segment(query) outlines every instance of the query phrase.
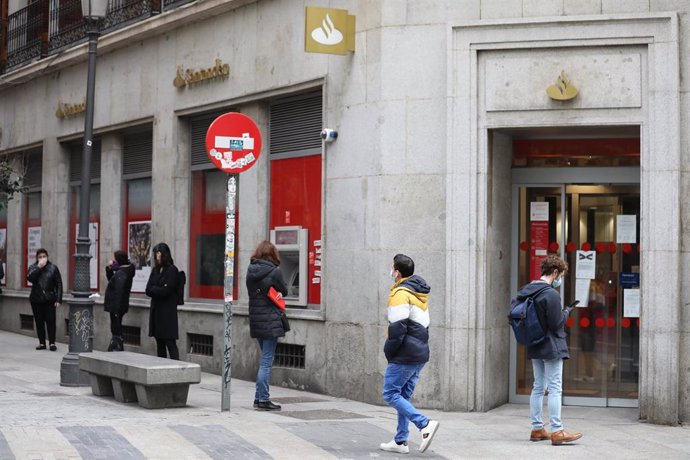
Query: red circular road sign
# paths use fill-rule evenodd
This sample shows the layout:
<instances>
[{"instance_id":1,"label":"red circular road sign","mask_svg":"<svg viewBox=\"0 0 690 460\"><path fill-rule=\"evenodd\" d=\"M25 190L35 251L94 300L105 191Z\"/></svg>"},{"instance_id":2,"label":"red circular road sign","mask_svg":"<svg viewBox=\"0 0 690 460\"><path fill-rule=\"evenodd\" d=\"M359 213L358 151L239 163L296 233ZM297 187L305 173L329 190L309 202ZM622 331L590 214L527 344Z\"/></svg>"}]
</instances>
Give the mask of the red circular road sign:
<instances>
[{"instance_id":1,"label":"red circular road sign","mask_svg":"<svg viewBox=\"0 0 690 460\"><path fill-rule=\"evenodd\" d=\"M255 122L247 116L240 113L231 112L221 115L212 122L206 134L206 149L208 157L217 168L228 173L241 173L253 166L257 161L261 152L261 134Z\"/></svg>"}]
</instances>

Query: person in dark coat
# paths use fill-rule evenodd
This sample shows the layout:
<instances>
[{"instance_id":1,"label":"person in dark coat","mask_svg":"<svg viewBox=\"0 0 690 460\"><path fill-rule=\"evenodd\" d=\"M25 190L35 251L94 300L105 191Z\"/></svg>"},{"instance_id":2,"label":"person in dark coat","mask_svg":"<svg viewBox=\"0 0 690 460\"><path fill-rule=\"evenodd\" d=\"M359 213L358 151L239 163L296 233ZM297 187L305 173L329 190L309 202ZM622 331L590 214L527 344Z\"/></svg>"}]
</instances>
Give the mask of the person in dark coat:
<instances>
[{"instance_id":1,"label":"person in dark coat","mask_svg":"<svg viewBox=\"0 0 690 460\"><path fill-rule=\"evenodd\" d=\"M36 262L28 267L27 280L32 283L29 299L31 303L39 344L35 349L40 350L46 349L45 338L45 330L47 325L48 337L51 351L58 350L55 344L56 336L56 310L63 302L63 288L61 275L57 266L48 260L48 253L43 247L36 251Z\"/></svg>"},{"instance_id":2,"label":"person in dark coat","mask_svg":"<svg viewBox=\"0 0 690 460\"><path fill-rule=\"evenodd\" d=\"M280 411L281 407L270 400L269 385L273 361L278 338L286 336L281 317L282 313L274 303L266 296L271 286L283 296L287 295L287 287L279 270L280 260L276 247L267 240L259 244L251 258L247 273L246 282L249 295L249 312L250 336L257 339L261 354L259 369L257 374L254 407L258 410Z\"/></svg>"},{"instance_id":3,"label":"person in dark coat","mask_svg":"<svg viewBox=\"0 0 690 460\"><path fill-rule=\"evenodd\" d=\"M577 440L582 437L582 433L569 433L564 430L561 417L563 359L569 359L568 345L566 340L565 325L572 308L562 309L560 296L556 290L561 284L563 276L567 273L568 264L555 254L550 254L541 263L541 277L522 287L517 294L518 301L532 296L539 321L546 337L541 343L527 348L527 358L532 361L534 380L530 401L532 429L530 436L531 441L551 440L553 446ZM548 390L548 408L551 427L551 434L545 429L542 417L543 399L546 387Z\"/></svg>"},{"instance_id":4,"label":"person in dark coat","mask_svg":"<svg viewBox=\"0 0 690 460\"><path fill-rule=\"evenodd\" d=\"M114 253L114 257L105 268L108 285L105 293L104 308L110 315L111 333L112 337L107 351L124 351L122 328L122 318L128 312L130 294L133 280L135 273L135 267L130 263L126 252L119 250Z\"/></svg>"},{"instance_id":5,"label":"person in dark coat","mask_svg":"<svg viewBox=\"0 0 690 460\"><path fill-rule=\"evenodd\" d=\"M155 338L157 346L157 356L166 358L166 348L170 359L179 360L179 353L176 343L178 336L177 291L178 270L173 261L169 246L164 243L160 243L153 248L155 261L146 288L146 295L151 297L151 302L149 324L149 336Z\"/></svg>"}]
</instances>

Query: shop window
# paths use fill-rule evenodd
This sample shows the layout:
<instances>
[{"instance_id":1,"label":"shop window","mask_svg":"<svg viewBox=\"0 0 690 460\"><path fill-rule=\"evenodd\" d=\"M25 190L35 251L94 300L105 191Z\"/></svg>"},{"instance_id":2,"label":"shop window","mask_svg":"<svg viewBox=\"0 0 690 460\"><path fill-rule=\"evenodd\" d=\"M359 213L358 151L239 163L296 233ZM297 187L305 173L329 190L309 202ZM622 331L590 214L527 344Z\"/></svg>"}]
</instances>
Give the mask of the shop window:
<instances>
[{"instance_id":1,"label":"shop window","mask_svg":"<svg viewBox=\"0 0 690 460\"><path fill-rule=\"evenodd\" d=\"M100 140L95 140L92 151L90 172L89 225L89 238L91 243L89 251L91 256L90 263L90 289L95 291L99 290L99 266L98 259L99 253L100 219L100 185L99 185L101 165L101 147ZM69 244L70 250L69 254L77 254L76 240L78 235L79 212L80 202L81 178L83 147L81 142L70 145L70 182L72 186L71 190L70 209ZM69 257L70 286L74 287L72 276L75 272L75 262L74 257Z\"/></svg>"},{"instance_id":2,"label":"shop window","mask_svg":"<svg viewBox=\"0 0 690 460\"><path fill-rule=\"evenodd\" d=\"M25 275L29 266L36 261L36 252L41 246L41 205L42 196L41 192L42 172L42 157L40 151L29 152L25 155L26 171L23 182L29 192L24 195L23 234L23 277L23 286L30 287Z\"/></svg>"},{"instance_id":3,"label":"shop window","mask_svg":"<svg viewBox=\"0 0 690 460\"><path fill-rule=\"evenodd\" d=\"M281 256L281 267L289 292L286 302L289 307L319 306L321 299L321 283L322 275L321 256L323 248L321 242L322 210L322 162L320 133L323 125L322 116L322 92L316 92L281 99L271 102L269 118L270 134L270 229ZM290 233L299 236L297 241L279 241L279 236Z\"/></svg>"},{"instance_id":4,"label":"shop window","mask_svg":"<svg viewBox=\"0 0 690 460\"><path fill-rule=\"evenodd\" d=\"M131 261L135 266L136 270L132 286L132 293L143 293L151 271L152 261L152 235L151 231L152 187L151 171L152 167L152 133L149 129L140 130L124 134L123 140L123 165L124 195L123 243Z\"/></svg>"},{"instance_id":5,"label":"shop window","mask_svg":"<svg viewBox=\"0 0 690 460\"><path fill-rule=\"evenodd\" d=\"M4 276L0 280L0 286L6 286L7 260L7 209L3 207L0 211L0 262L2 265Z\"/></svg>"},{"instance_id":6,"label":"shop window","mask_svg":"<svg viewBox=\"0 0 690 460\"><path fill-rule=\"evenodd\" d=\"M191 141L192 190L191 205L189 296L193 298L222 300L224 293L224 272L226 217L226 187L228 175L214 167L208 158L205 149L205 135L211 123L221 114L234 111L232 108L222 112L210 114L190 119ZM235 275L233 281L233 298L238 299L238 261L235 255ZM236 255L238 253L237 242L238 241L239 215L236 207L235 226ZM237 199L239 203L239 184Z\"/></svg>"}]
</instances>

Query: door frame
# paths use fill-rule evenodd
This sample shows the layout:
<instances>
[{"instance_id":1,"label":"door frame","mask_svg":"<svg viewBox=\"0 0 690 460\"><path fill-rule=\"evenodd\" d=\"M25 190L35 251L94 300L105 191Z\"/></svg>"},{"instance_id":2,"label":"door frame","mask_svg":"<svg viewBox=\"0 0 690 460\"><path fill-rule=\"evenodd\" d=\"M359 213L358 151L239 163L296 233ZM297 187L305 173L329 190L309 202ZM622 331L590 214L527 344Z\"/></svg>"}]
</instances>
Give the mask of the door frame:
<instances>
[{"instance_id":1,"label":"door frame","mask_svg":"<svg viewBox=\"0 0 690 460\"><path fill-rule=\"evenodd\" d=\"M579 184L608 185L640 185L640 167L573 167L571 168L513 168L511 172L512 177L511 234L511 277L510 284L512 293L517 292L519 229L519 187L561 187L561 205L565 204L565 197L566 185ZM563 396L563 405L571 405L601 407L639 407L639 399L579 397ZM510 340L509 393L509 403L529 404L530 395L518 395L516 391L517 347L515 340ZM565 231L562 232L559 244L561 258L565 247ZM561 228L565 229L566 212L561 211ZM563 302L563 290L561 290L561 302Z\"/></svg>"}]
</instances>

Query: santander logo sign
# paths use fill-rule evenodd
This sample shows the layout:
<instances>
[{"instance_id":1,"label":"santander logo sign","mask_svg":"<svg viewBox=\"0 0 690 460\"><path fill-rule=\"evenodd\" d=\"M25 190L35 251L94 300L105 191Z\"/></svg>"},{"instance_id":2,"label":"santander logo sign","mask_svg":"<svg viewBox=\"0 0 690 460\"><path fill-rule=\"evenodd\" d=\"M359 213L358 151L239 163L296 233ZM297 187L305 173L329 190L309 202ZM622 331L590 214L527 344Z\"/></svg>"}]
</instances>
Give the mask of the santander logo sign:
<instances>
[{"instance_id":1,"label":"santander logo sign","mask_svg":"<svg viewBox=\"0 0 690 460\"><path fill-rule=\"evenodd\" d=\"M342 32L336 28L328 13L323 20L321 26L311 31L311 36L314 41L323 45L335 45L341 42L344 37Z\"/></svg>"}]
</instances>

